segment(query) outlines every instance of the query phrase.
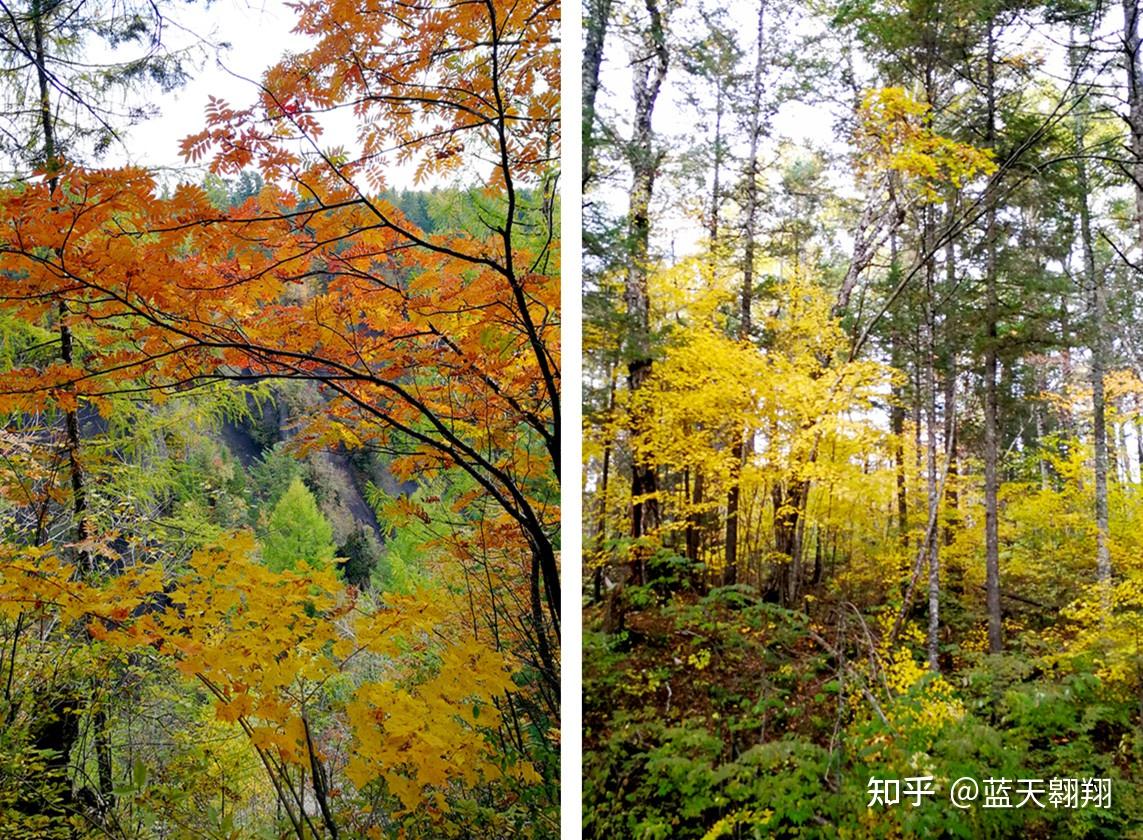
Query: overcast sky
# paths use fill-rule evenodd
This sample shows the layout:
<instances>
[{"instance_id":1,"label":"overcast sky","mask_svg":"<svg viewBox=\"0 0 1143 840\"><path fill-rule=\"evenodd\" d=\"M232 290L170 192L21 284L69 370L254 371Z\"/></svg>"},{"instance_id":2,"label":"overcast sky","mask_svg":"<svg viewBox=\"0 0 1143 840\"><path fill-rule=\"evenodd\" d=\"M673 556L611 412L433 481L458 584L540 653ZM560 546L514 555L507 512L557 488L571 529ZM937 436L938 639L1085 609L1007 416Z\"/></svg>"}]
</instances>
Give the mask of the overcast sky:
<instances>
[{"instance_id":1,"label":"overcast sky","mask_svg":"<svg viewBox=\"0 0 1143 840\"><path fill-rule=\"evenodd\" d=\"M163 34L167 47L175 49L197 45L203 49L201 68L191 71L192 78L187 85L169 94L155 94L160 114L121 132L126 144L113 146L103 163L111 166L131 163L157 168L186 168L179 152L179 142L188 135L202 129L205 123L204 110L210 95L223 98L236 105L243 105L253 100L257 90L244 79L256 80L288 50L297 50L305 45L305 39L290 33L296 20L296 14L279 0L217 0L211 3L170 3L163 6L167 21ZM218 48L221 43L230 43L230 48Z\"/></svg>"}]
</instances>

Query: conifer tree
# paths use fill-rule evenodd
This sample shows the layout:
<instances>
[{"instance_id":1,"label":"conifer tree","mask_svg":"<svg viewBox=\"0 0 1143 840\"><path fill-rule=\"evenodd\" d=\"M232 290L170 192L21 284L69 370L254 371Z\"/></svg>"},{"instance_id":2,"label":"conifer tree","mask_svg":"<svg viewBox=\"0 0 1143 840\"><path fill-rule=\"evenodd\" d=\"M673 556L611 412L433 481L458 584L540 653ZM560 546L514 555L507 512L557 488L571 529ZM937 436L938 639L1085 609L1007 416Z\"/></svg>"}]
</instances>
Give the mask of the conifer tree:
<instances>
[{"instance_id":1,"label":"conifer tree","mask_svg":"<svg viewBox=\"0 0 1143 840\"><path fill-rule=\"evenodd\" d=\"M306 567L317 570L325 570L335 554L332 527L321 511L312 493L299 478L295 478L274 506L261 542L263 560L271 570L278 571L299 569Z\"/></svg>"}]
</instances>

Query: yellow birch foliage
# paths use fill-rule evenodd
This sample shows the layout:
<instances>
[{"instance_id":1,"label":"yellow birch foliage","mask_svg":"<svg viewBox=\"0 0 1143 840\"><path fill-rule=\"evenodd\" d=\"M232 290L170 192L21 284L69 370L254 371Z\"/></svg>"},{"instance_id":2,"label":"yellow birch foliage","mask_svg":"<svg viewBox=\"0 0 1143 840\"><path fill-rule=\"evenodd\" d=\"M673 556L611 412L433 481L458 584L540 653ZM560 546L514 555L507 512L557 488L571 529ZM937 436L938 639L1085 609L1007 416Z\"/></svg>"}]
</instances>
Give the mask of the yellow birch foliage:
<instances>
[{"instance_id":1,"label":"yellow birch foliage","mask_svg":"<svg viewBox=\"0 0 1143 840\"><path fill-rule=\"evenodd\" d=\"M764 457L757 458L742 471L744 487L755 488L792 477L830 483L854 468L849 459L831 457L840 451L848 454L875 432L868 412L876 395L888 391L889 370L872 361L839 361L846 348L846 337L830 314L830 296L810 278L797 273L778 282L760 322L770 350L731 337L709 318L728 295L707 269L685 269L671 268L654 284L673 292L673 304L686 297L688 309L704 314L702 320L673 332L649 382L637 392L618 395L620 408L649 418L630 442L636 453L677 469L703 470L707 500L697 507L672 495L662 494L663 506L682 505L665 527L685 528L687 514L716 510L733 477L737 462L729 442L748 428L765 437ZM603 439L630 425L619 412L601 432ZM681 278L712 279L712 287L687 288Z\"/></svg>"}]
</instances>

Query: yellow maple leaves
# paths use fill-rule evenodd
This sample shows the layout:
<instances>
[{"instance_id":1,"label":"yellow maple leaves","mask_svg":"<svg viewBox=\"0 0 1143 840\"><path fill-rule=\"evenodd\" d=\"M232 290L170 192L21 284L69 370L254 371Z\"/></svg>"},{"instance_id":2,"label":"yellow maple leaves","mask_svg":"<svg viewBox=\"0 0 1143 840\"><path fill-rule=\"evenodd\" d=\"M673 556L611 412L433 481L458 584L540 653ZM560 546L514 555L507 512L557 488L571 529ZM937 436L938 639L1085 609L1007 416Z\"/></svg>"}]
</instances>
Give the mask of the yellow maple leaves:
<instances>
[{"instance_id":1,"label":"yellow maple leaves","mask_svg":"<svg viewBox=\"0 0 1143 840\"><path fill-rule=\"evenodd\" d=\"M272 572L257 560L252 535L242 532L195 552L185 572L169 583L158 567L141 565L99 581L77 580L74 567L48 548L5 548L0 561L0 617L39 614L86 626L90 637L113 651L145 651L168 660L178 672L205 685L214 696L218 721L240 725L255 748L286 764L309 766L308 718L318 709L344 717L354 749L345 776L360 789L380 780L411 811L451 784L471 785L509 773L531 779L535 770L502 763L484 738L500 724L499 701L516 688L502 654L458 630L452 617L457 611L444 594L389 596L379 609L364 610L331 571ZM332 678L356 684L342 706L320 691ZM166 591L169 604L159 609L155 598Z\"/></svg>"},{"instance_id":2,"label":"yellow maple leaves","mask_svg":"<svg viewBox=\"0 0 1143 840\"><path fill-rule=\"evenodd\" d=\"M439 673L424 683L410 690L402 690L390 684L367 683L358 688L346 711L354 733L353 756L346 770L348 778L361 787L380 776L410 812L425 798L426 788L441 788L453 778L473 782L498 779L503 772L488 744L475 735L478 727L496 727L500 716L493 701L514 687L501 662L484 646L468 644L449 648L442 653Z\"/></svg>"},{"instance_id":3,"label":"yellow maple leaves","mask_svg":"<svg viewBox=\"0 0 1143 840\"><path fill-rule=\"evenodd\" d=\"M753 489L793 476L830 481L848 466L843 456L838 462L819 453L850 450L849 441L867 434L870 423L863 416L879 393L888 390L889 369L874 361L840 361L847 339L830 313L830 298L811 278L795 273L776 282L759 322L769 339L767 349L733 337L718 315L730 295L718 282L719 272L691 261L686 268L673 267L651 281L675 304L683 303L682 321L699 312L696 322L671 330L661 357L655 361L653 374L641 390L617 394L617 411L594 432L600 439L612 439L631 426L627 414L644 416L637 433L625 431L635 454L704 476L705 501L695 502L678 494L662 494L661 505L680 507L672 521L682 528L689 516L715 511L740 465L731 442L748 429L766 438L765 458L753 458L741 468L742 481Z\"/></svg>"}]
</instances>

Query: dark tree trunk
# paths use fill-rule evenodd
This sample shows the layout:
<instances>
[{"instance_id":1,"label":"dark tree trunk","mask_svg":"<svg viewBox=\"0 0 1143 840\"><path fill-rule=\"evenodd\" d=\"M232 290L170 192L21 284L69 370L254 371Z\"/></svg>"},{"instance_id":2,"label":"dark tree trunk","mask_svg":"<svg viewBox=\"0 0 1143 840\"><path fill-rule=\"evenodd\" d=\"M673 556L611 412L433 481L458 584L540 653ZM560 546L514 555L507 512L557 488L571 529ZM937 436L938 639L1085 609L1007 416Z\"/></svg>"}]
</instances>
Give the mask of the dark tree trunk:
<instances>
[{"instance_id":1,"label":"dark tree trunk","mask_svg":"<svg viewBox=\"0 0 1143 840\"><path fill-rule=\"evenodd\" d=\"M986 586L989 650L993 653L1001 653L1003 646L1000 588L998 519L999 463L999 426L997 376L998 366L998 317L996 222L997 213L995 191L990 184L986 220L987 263L986 268L986 338L984 372L985 400L984 433ZM986 146L996 148L995 63L995 43L994 22L990 20L987 38L986 89L987 105Z\"/></svg>"},{"instance_id":2,"label":"dark tree trunk","mask_svg":"<svg viewBox=\"0 0 1143 840\"><path fill-rule=\"evenodd\" d=\"M661 156L655 149L651 116L669 65L663 17L656 0L644 0L649 21L642 38L645 54L638 56L634 66L634 127L629 153L633 176L629 197L628 228L629 249L625 290L628 324L628 386L632 395L642 389L652 372L648 294L650 205ZM632 460L632 537L637 540L656 531L659 523L659 510L656 497L657 479L654 464L646 453L634 452ZM632 580L638 583L644 579L645 552L638 550L632 562ZM636 407L632 417L633 437L638 437L647 424L645 414Z\"/></svg>"},{"instance_id":3,"label":"dark tree trunk","mask_svg":"<svg viewBox=\"0 0 1143 840\"><path fill-rule=\"evenodd\" d=\"M731 487L727 494L727 509L725 533L724 558L724 565L722 582L724 586L729 586L737 583L737 578L739 499L740 492L739 481L743 455L743 448L740 441L733 446L732 455L735 464Z\"/></svg>"},{"instance_id":4,"label":"dark tree trunk","mask_svg":"<svg viewBox=\"0 0 1143 840\"><path fill-rule=\"evenodd\" d=\"M755 253L758 204L758 167L759 145L762 132L762 114L763 72L765 64L765 17L768 0L761 0L757 21L757 38L750 118L750 150L745 174L746 188L746 216L744 234L743 276L740 303L739 339L747 342L751 340ZM745 429L733 446L732 454L735 467L727 497L727 516L723 583L730 586L738 580L738 530L741 470L745 460L752 452L750 429Z\"/></svg>"},{"instance_id":5,"label":"dark tree trunk","mask_svg":"<svg viewBox=\"0 0 1143 840\"><path fill-rule=\"evenodd\" d=\"M777 482L772 491L772 500L774 507L774 518L773 523L775 551L787 559L780 561L775 579L778 601L783 607L794 608L800 596L802 580L799 541L800 521L810 484L803 480L791 480L785 483Z\"/></svg>"}]
</instances>

